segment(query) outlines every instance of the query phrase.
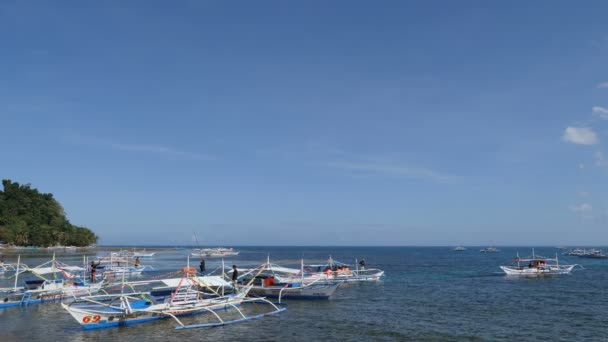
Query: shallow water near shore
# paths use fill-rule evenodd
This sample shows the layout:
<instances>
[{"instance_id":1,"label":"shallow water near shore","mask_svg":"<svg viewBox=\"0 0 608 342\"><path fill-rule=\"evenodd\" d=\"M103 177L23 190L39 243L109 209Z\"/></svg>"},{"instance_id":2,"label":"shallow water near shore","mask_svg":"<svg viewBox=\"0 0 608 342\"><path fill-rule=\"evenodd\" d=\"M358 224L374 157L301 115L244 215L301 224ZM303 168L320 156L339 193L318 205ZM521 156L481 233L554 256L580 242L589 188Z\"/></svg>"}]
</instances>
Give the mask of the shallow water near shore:
<instances>
[{"instance_id":1,"label":"shallow water near shore","mask_svg":"<svg viewBox=\"0 0 608 342\"><path fill-rule=\"evenodd\" d=\"M414 340L421 341L472 340L605 340L608 333L608 318L605 314L608 307L608 261L560 256L560 263L581 263L585 269L566 275L533 279L520 279L503 276L498 266L510 262L518 251L521 256L531 254L529 247L503 248L497 253L480 253L478 247L462 252L454 252L448 247L239 247L240 255L225 259L225 265L254 266L263 262L269 254L273 263L297 265L302 257L308 264L323 261L330 256L348 264L364 258L369 267L379 267L387 273L380 282L342 284L330 301L288 301L286 312L239 324L213 328L174 331L176 323L170 319L124 327L85 331L55 302L0 310L1 341L46 340L78 341L97 340L165 340L169 341L186 340L349 340ZM155 271L134 279L158 278L180 269L186 262L188 250L159 249L152 258L142 258L142 264L153 266ZM53 252L21 251L22 261L33 266L48 260ZM75 265L82 263L82 252L59 252L56 259ZM550 257L562 252L555 248L536 248L536 253ZM207 270L211 271L221 265L220 259L207 259ZM2 275L0 279L0 287L12 286L10 275ZM5 253L7 262L16 262L16 255ZM87 255L107 255L99 250Z\"/></svg>"}]
</instances>

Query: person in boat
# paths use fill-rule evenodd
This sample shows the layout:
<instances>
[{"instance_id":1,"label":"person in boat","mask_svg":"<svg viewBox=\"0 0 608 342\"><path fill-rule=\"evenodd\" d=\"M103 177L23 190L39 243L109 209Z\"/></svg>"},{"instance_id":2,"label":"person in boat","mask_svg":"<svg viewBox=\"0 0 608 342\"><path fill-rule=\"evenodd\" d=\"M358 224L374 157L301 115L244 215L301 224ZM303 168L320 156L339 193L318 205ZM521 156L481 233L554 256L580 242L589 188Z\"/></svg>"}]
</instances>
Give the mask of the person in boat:
<instances>
[{"instance_id":1,"label":"person in boat","mask_svg":"<svg viewBox=\"0 0 608 342\"><path fill-rule=\"evenodd\" d=\"M359 267L362 269L364 269L366 265L364 260L361 260L359 263Z\"/></svg>"},{"instance_id":2,"label":"person in boat","mask_svg":"<svg viewBox=\"0 0 608 342\"><path fill-rule=\"evenodd\" d=\"M201 259L201 261L199 265L200 273L204 275L205 271L206 271L205 264L205 260L203 259Z\"/></svg>"},{"instance_id":3,"label":"person in boat","mask_svg":"<svg viewBox=\"0 0 608 342\"><path fill-rule=\"evenodd\" d=\"M271 286L275 284L275 278L272 276L270 276L264 279L264 286Z\"/></svg>"},{"instance_id":4,"label":"person in boat","mask_svg":"<svg viewBox=\"0 0 608 342\"><path fill-rule=\"evenodd\" d=\"M134 265L135 267L139 267L140 263L140 261L139 257L136 257L135 260Z\"/></svg>"},{"instance_id":5,"label":"person in boat","mask_svg":"<svg viewBox=\"0 0 608 342\"><path fill-rule=\"evenodd\" d=\"M238 271L236 265L231 266L233 267L232 280L235 285L236 285L238 278Z\"/></svg>"},{"instance_id":6,"label":"person in boat","mask_svg":"<svg viewBox=\"0 0 608 342\"><path fill-rule=\"evenodd\" d=\"M328 265L324 271L324 272L327 276L331 276L332 272L331 266L330 268Z\"/></svg>"},{"instance_id":7,"label":"person in boat","mask_svg":"<svg viewBox=\"0 0 608 342\"><path fill-rule=\"evenodd\" d=\"M91 282L96 282L96 270L97 268L100 264L100 262L96 263L93 261L91 261L91 266L90 264L91 269L90 274L90 278Z\"/></svg>"},{"instance_id":8,"label":"person in boat","mask_svg":"<svg viewBox=\"0 0 608 342\"><path fill-rule=\"evenodd\" d=\"M0 255L0 265L3 265L4 263L4 255Z\"/></svg>"}]
</instances>

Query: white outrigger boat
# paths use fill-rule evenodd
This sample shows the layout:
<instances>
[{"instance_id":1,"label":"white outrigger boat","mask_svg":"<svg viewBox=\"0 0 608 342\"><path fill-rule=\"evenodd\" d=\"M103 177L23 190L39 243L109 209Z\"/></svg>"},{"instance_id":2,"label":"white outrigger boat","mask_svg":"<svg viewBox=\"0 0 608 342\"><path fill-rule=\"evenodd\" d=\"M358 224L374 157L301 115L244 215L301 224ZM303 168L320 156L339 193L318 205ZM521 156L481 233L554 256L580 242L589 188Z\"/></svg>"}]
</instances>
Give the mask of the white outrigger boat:
<instances>
[{"instance_id":1,"label":"white outrigger boat","mask_svg":"<svg viewBox=\"0 0 608 342\"><path fill-rule=\"evenodd\" d=\"M20 264L0 263L0 275L7 273L15 272L19 269L19 273L26 271L28 265Z\"/></svg>"},{"instance_id":2,"label":"white outrigger boat","mask_svg":"<svg viewBox=\"0 0 608 342\"><path fill-rule=\"evenodd\" d=\"M217 247L212 248L200 248L192 249L190 255L199 257L204 258L220 258L230 256L236 256L240 253L233 248ZM200 246L196 232L195 232L193 236L197 246Z\"/></svg>"},{"instance_id":3,"label":"white outrigger boat","mask_svg":"<svg viewBox=\"0 0 608 342\"><path fill-rule=\"evenodd\" d=\"M116 257L112 254L108 257L101 257L96 260L98 264L97 269L98 274L105 278L115 278L125 276L125 277L138 276L145 272L154 271L153 267L136 263L136 261L130 258L124 257Z\"/></svg>"},{"instance_id":4,"label":"white outrigger boat","mask_svg":"<svg viewBox=\"0 0 608 342\"><path fill-rule=\"evenodd\" d=\"M31 273L39 279L32 280L25 280L25 287L17 287L18 280L20 272L20 256L15 273L15 278L14 287L0 289L0 308L41 303L46 302L59 300L70 297L75 297L95 294L103 287L103 281L92 284L86 282L84 275L85 269L77 266L70 266L57 262L53 256L52 260L34 268L26 268L25 272ZM52 274L56 277L56 273L60 273L63 277L59 279L49 279L44 276ZM83 276L78 276L73 272L80 272Z\"/></svg>"},{"instance_id":5,"label":"white outrigger boat","mask_svg":"<svg viewBox=\"0 0 608 342\"><path fill-rule=\"evenodd\" d=\"M334 282L328 281L322 274L311 277L304 277L303 268L303 260L300 270L273 265L268 261L256 268L244 270L244 273L238 277L238 281L251 287L250 294L257 296L272 298L278 298L280 304L282 299L327 300L330 298L339 286L341 282ZM294 276L294 270L299 273L300 277ZM289 276L281 276L278 274L286 274Z\"/></svg>"},{"instance_id":6,"label":"white outrigger boat","mask_svg":"<svg viewBox=\"0 0 608 342\"><path fill-rule=\"evenodd\" d=\"M114 252L110 254L117 257L121 257L136 258L136 257L143 258L148 258L152 257L156 254L155 252L147 253L146 253L145 249L142 251L134 251L136 250L130 251L126 250L122 250L119 252Z\"/></svg>"},{"instance_id":7,"label":"white outrigger boat","mask_svg":"<svg viewBox=\"0 0 608 342\"><path fill-rule=\"evenodd\" d=\"M167 318L173 318L178 324L177 329L208 327L230 324L262 317L266 315L279 313L285 310L262 298L246 298L251 286L235 288L221 277L217 276L197 277L195 268L189 266L184 268L182 278L165 279L159 280L164 286L155 288L151 291L82 297L69 304L62 303L62 307L85 329L94 329L136 324ZM240 307L244 303L258 303L269 304L273 310L252 316L245 315ZM178 317L187 316L209 312L213 321L199 324L184 324ZM237 311L236 318L228 320L221 317L219 310ZM232 289L232 293L228 294L224 293L225 288Z\"/></svg>"},{"instance_id":8,"label":"white outrigger boat","mask_svg":"<svg viewBox=\"0 0 608 342\"><path fill-rule=\"evenodd\" d=\"M217 247L215 248L211 248L195 249L191 250L191 255L200 257L205 258L218 258L230 256L236 256L240 253L232 248Z\"/></svg>"},{"instance_id":9,"label":"white outrigger boat","mask_svg":"<svg viewBox=\"0 0 608 342\"><path fill-rule=\"evenodd\" d=\"M577 266L582 267L577 264L568 265L560 264L556 253L556 258L548 258L536 255L535 256L534 249L532 257L520 258L518 254L514 261L515 261L515 265L511 266L499 266L507 276L541 276L550 275L569 274Z\"/></svg>"},{"instance_id":10,"label":"white outrigger boat","mask_svg":"<svg viewBox=\"0 0 608 342\"><path fill-rule=\"evenodd\" d=\"M272 275L279 283L298 283L307 284L319 282L327 283L350 282L373 281L379 281L384 274L384 271L377 268L367 268L363 260L359 261L355 259L355 267L335 260L330 256L327 262L323 264L305 265L300 269L285 267L271 263L269 257L264 265L264 270L261 275ZM240 272L249 272L259 270L259 267L255 269L241 269Z\"/></svg>"},{"instance_id":11,"label":"white outrigger boat","mask_svg":"<svg viewBox=\"0 0 608 342\"><path fill-rule=\"evenodd\" d=\"M487 247L482 249L481 248L480 252L485 253L495 253L501 251L495 247Z\"/></svg>"},{"instance_id":12,"label":"white outrigger boat","mask_svg":"<svg viewBox=\"0 0 608 342\"><path fill-rule=\"evenodd\" d=\"M304 272L310 272L312 276L324 275L328 281L337 282L350 282L373 281L379 281L385 272L383 270L376 268L368 268L363 260L359 261L356 258L354 266L334 260L331 255L326 264L318 265L309 265L304 267Z\"/></svg>"}]
</instances>

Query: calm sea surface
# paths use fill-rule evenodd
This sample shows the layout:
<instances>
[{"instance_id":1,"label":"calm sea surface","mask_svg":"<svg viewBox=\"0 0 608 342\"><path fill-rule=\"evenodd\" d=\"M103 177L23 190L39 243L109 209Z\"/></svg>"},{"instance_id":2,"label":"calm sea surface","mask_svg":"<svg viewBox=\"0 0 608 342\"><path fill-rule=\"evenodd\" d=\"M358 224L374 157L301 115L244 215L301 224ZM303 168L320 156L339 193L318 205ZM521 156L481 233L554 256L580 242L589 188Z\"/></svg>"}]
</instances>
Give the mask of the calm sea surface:
<instances>
[{"instance_id":1,"label":"calm sea surface","mask_svg":"<svg viewBox=\"0 0 608 342\"><path fill-rule=\"evenodd\" d=\"M289 301L285 313L230 326L174 331L176 323L169 319L131 326L90 331L83 331L75 320L55 302L0 310L0 341L88 341L92 340L115 341L198 341L341 340L396 341L404 340L425 341L470 341L523 340L608 341L608 260L583 259L574 257L560 257L560 262L582 264L585 268L570 275L532 279L516 279L503 276L498 266L510 262L518 251L522 256L531 254L531 248L502 248L500 253L481 254L478 248L470 248L464 252L453 252L447 247L240 247L241 255L226 260L227 265L236 264L241 267L263 263L269 253L274 263L297 265L302 257L308 263L324 261L331 254L335 260L353 263L355 258L364 259L369 267L379 267L387 272L383 281L373 283L343 284L330 301ZM157 270L138 278L157 277L182 268L186 260L187 250L166 249L158 251L153 258L142 259L142 264L152 266ZM37 252L22 252L22 261L33 266L49 259L52 254ZM74 264L82 263L82 253L58 253L57 259ZM536 253L551 257L563 251L554 248L536 248ZM6 274L0 277L0 287L13 286ZM212 270L221 264L208 258L207 269ZM16 258L7 254L6 262L14 262Z\"/></svg>"}]
</instances>

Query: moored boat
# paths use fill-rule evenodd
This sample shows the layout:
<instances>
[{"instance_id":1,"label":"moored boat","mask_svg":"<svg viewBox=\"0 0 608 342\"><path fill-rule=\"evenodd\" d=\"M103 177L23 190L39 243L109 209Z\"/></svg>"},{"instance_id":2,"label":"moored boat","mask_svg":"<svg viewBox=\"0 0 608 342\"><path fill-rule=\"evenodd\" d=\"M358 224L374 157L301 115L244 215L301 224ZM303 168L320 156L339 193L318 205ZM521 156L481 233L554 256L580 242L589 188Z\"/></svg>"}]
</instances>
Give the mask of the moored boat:
<instances>
[{"instance_id":1,"label":"moored boat","mask_svg":"<svg viewBox=\"0 0 608 342\"><path fill-rule=\"evenodd\" d=\"M167 318L173 318L178 324L177 329L215 326L235 323L267 315L281 312L285 310L263 299L251 299L246 297L250 290L250 286L235 288L220 277L195 277L196 271L193 267L185 267L182 278L158 280L165 286L156 288L148 292L142 292L114 294L83 297L69 304L62 303L62 307L86 330L137 324ZM251 317L246 316L238 307L243 304L253 302L257 303L261 301L272 306L273 310ZM194 315L203 313L213 313L212 318L218 320L211 323L185 325L178 317ZM216 311L220 310L236 310L239 318L230 320L223 319ZM229 294L224 294L224 288L234 289ZM222 288L221 292L216 290Z\"/></svg>"},{"instance_id":2,"label":"moored boat","mask_svg":"<svg viewBox=\"0 0 608 342\"><path fill-rule=\"evenodd\" d=\"M499 266L507 276L541 276L550 275L569 274L575 267L580 265L574 264L570 265L560 264L557 256L554 258L547 258L535 254L533 249L533 253L532 257L520 258L518 254L514 261L514 265L510 266Z\"/></svg>"},{"instance_id":3,"label":"moored boat","mask_svg":"<svg viewBox=\"0 0 608 342\"><path fill-rule=\"evenodd\" d=\"M191 250L191 255L200 257L205 258L218 258L230 256L236 256L240 253L232 248L217 247L215 248L209 248L195 249Z\"/></svg>"},{"instance_id":4,"label":"moored boat","mask_svg":"<svg viewBox=\"0 0 608 342\"><path fill-rule=\"evenodd\" d=\"M59 300L70 297L76 297L95 294L99 291L103 285L103 281L96 283L89 283L85 281L84 273L85 269L77 266L69 266L59 262L53 257L52 260L34 268L25 267L25 271L21 272L21 265L19 260L15 272L15 278L14 287L0 289L0 308L3 308L22 305L27 305ZM21 287L17 287L19 274L26 272L33 274L37 279L25 280L25 286ZM53 274L53 279L46 278L45 276Z\"/></svg>"}]
</instances>

